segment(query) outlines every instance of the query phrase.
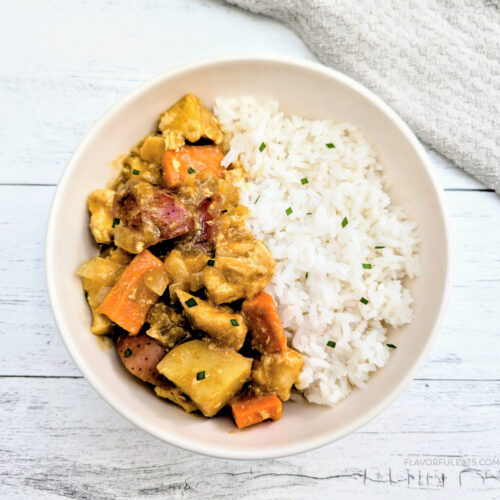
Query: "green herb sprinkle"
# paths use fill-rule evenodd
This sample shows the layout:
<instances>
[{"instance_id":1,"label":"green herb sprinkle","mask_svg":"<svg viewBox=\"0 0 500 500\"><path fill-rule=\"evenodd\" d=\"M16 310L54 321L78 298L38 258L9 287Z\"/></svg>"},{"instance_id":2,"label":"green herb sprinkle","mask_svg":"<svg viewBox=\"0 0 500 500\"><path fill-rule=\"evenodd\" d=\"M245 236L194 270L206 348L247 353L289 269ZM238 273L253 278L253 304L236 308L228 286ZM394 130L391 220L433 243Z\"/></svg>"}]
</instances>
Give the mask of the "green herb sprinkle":
<instances>
[{"instance_id":1,"label":"green herb sprinkle","mask_svg":"<svg viewBox=\"0 0 500 500\"><path fill-rule=\"evenodd\" d=\"M207 262L207 265L213 267L215 263L215 260L211 259L210 258Z\"/></svg>"},{"instance_id":2,"label":"green herb sprinkle","mask_svg":"<svg viewBox=\"0 0 500 500\"><path fill-rule=\"evenodd\" d=\"M191 298L184 302L189 308L193 307L197 305L197 303L194 298Z\"/></svg>"},{"instance_id":3,"label":"green herb sprinkle","mask_svg":"<svg viewBox=\"0 0 500 500\"><path fill-rule=\"evenodd\" d=\"M233 327L234 326L239 326L239 322L235 319L231 319L230 321Z\"/></svg>"},{"instance_id":4,"label":"green herb sprinkle","mask_svg":"<svg viewBox=\"0 0 500 500\"><path fill-rule=\"evenodd\" d=\"M365 304L365 305L369 303L369 302L366 298L362 297L361 296L360 301L361 303Z\"/></svg>"},{"instance_id":5,"label":"green herb sprinkle","mask_svg":"<svg viewBox=\"0 0 500 500\"><path fill-rule=\"evenodd\" d=\"M307 178L302 178L301 180L301 184L304 185L308 184L308 182L309 182Z\"/></svg>"},{"instance_id":6,"label":"green herb sprinkle","mask_svg":"<svg viewBox=\"0 0 500 500\"><path fill-rule=\"evenodd\" d=\"M390 348L395 349L398 347L393 344L386 344L386 346Z\"/></svg>"},{"instance_id":7,"label":"green herb sprinkle","mask_svg":"<svg viewBox=\"0 0 500 500\"><path fill-rule=\"evenodd\" d=\"M205 371L199 371L201 372L197 372L196 376L197 380L201 380L205 379Z\"/></svg>"},{"instance_id":8,"label":"green herb sprinkle","mask_svg":"<svg viewBox=\"0 0 500 500\"><path fill-rule=\"evenodd\" d=\"M362 266L364 269L371 269L372 267L372 265L368 263L363 263Z\"/></svg>"},{"instance_id":9,"label":"green herb sprinkle","mask_svg":"<svg viewBox=\"0 0 500 500\"><path fill-rule=\"evenodd\" d=\"M194 174L196 171L191 167L190 167L187 172L190 174Z\"/></svg>"},{"instance_id":10,"label":"green herb sprinkle","mask_svg":"<svg viewBox=\"0 0 500 500\"><path fill-rule=\"evenodd\" d=\"M259 151L262 152L264 152L262 151L266 148L266 144L263 142L262 142L259 148Z\"/></svg>"},{"instance_id":11,"label":"green herb sprinkle","mask_svg":"<svg viewBox=\"0 0 500 500\"><path fill-rule=\"evenodd\" d=\"M293 211L291 207L288 207L286 210L286 215L289 216Z\"/></svg>"},{"instance_id":12,"label":"green herb sprinkle","mask_svg":"<svg viewBox=\"0 0 500 500\"><path fill-rule=\"evenodd\" d=\"M326 143L326 147L330 149L335 148L335 145L332 143Z\"/></svg>"},{"instance_id":13,"label":"green herb sprinkle","mask_svg":"<svg viewBox=\"0 0 500 500\"><path fill-rule=\"evenodd\" d=\"M131 356L132 352L130 349L126 349L124 353L124 357L128 358L129 357Z\"/></svg>"},{"instance_id":14,"label":"green herb sprinkle","mask_svg":"<svg viewBox=\"0 0 500 500\"><path fill-rule=\"evenodd\" d=\"M341 224L343 229L344 228L345 228L348 223L348 219L345 217L344 217Z\"/></svg>"},{"instance_id":15,"label":"green herb sprinkle","mask_svg":"<svg viewBox=\"0 0 500 500\"><path fill-rule=\"evenodd\" d=\"M140 173L140 171L135 169L133 171L132 169L132 174L135 175L139 175Z\"/></svg>"},{"instance_id":16,"label":"green herb sprinkle","mask_svg":"<svg viewBox=\"0 0 500 500\"><path fill-rule=\"evenodd\" d=\"M120 221L120 219L118 218L114 218L113 221L112 226L113 228L118 225L119 225Z\"/></svg>"},{"instance_id":17,"label":"green herb sprinkle","mask_svg":"<svg viewBox=\"0 0 500 500\"><path fill-rule=\"evenodd\" d=\"M326 345L329 347L334 348L335 348L336 344L336 342L334 341L329 340Z\"/></svg>"}]
</instances>

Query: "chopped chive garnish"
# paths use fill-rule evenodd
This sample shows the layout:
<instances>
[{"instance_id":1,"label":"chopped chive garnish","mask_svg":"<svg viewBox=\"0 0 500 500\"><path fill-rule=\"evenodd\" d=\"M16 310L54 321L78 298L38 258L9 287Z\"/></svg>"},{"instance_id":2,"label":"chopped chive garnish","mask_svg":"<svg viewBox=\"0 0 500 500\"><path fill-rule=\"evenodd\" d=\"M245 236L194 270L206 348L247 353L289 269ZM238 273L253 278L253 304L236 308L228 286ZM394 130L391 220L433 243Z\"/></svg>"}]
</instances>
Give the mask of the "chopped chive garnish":
<instances>
[{"instance_id":1,"label":"chopped chive garnish","mask_svg":"<svg viewBox=\"0 0 500 500\"><path fill-rule=\"evenodd\" d=\"M198 372L196 376L197 380L201 380L205 379L205 371L201 371L199 372Z\"/></svg>"},{"instance_id":2,"label":"chopped chive garnish","mask_svg":"<svg viewBox=\"0 0 500 500\"><path fill-rule=\"evenodd\" d=\"M88 299L88 291L86 290L84 290L84 293L85 299Z\"/></svg>"},{"instance_id":3,"label":"chopped chive garnish","mask_svg":"<svg viewBox=\"0 0 500 500\"><path fill-rule=\"evenodd\" d=\"M384 246L376 246L373 248L378 249L383 249L386 247Z\"/></svg>"},{"instance_id":4,"label":"chopped chive garnish","mask_svg":"<svg viewBox=\"0 0 500 500\"><path fill-rule=\"evenodd\" d=\"M335 148L335 145L332 143L326 143L326 147L330 149Z\"/></svg>"},{"instance_id":5,"label":"chopped chive garnish","mask_svg":"<svg viewBox=\"0 0 500 500\"><path fill-rule=\"evenodd\" d=\"M348 223L348 219L345 217L344 217L341 224L343 229L344 228L345 228Z\"/></svg>"},{"instance_id":6,"label":"chopped chive garnish","mask_svg":"<svg viewBox=\"0 0 500 500\"><path fill-rule=\"evenodd\" d=\"M263 142L262 142L259 148L260 153L261 152L266 148L266 144Z\"/></svg>"},{"instance_id":7,"label":"chopped chive garnish","mask_svg":"<svg viewBox=\"0 0 500 500\"><path fill-rule=\"evenodd\" d=\"M312 215L312 212L307 212L306 215Z\"/></svg>"},{"instance_id":8,"label":"chopped chive garnish","mask_svg":"<svg viewBox=\"0 0 500 500\"><path fill-rule=\"evenodd\" d=\"M334 348L335 348L336 344L336 342L334 341L330 341L332 340L328 341L326 345L329 347Z\"/></svg>"},{"instance_id":9,"label":"chopped chive garnish","mask_svg":"<svg viewBox=\"0 0 500 500\"><path fill-rule=\"evenodd\" d=\"M362 297L360 298L360 302L366 305L366 303L367 305L369 301L366 298Z\"/></svg>"},{"instance_id":10,"label":"chopped chive garnish","mask_svg":"<svg viewBox=\"0 0 500 500\"><path fill-rule=\"evenodd\" d=\"M386 344L386 346L390 348L395 349L398 347L393 344Z\"/></svg>"},{"instance_id":11,"label":"chopped chive garnish","mask_svg":"<svg viewBox=\"0 0 500 500\"><path fill-rule=\"evenodd\" d=\"M363 263L362 266L364 269L371 269L372 267L372 265L368 263Z\"/></svg>"},{"instance_id":12,"label":"chopped chive garnish","mask_svg":"<svg viewBox=\"0 0 500 500\"><path fill-rule=\"evenodd\" d=\"M197 305L197 303L194 298L191 298L184 302L189 308L193 307Z\"/></svg>"},{"instance_id":13,"label":"chopped chive garnish","mask_svg":"<svg viewBox=\"0 0 500 500\"><path fill-rule=\"evenodd\" d=\"M211 259L210 258L207 262L207 265L213 267L215 263L215 260Z\"/></svg>"},{"instance_id":14,"label":"chopped chive garnish","mask_svg":"<svg viewBox=\"0 0 500 500\"><path fill-rule=\"evenodd\" d=\"M139 175L140 173L140 171L135 169L133 171L132 169L132 174L135 175Z\"/></svg>"},{"instance_id":15,"label":"chopped chive garnish","mask_svg":"<svg viewBox=\"0 0 500 500\"><path fill-rule=\"evenodd\" d=\"M132 353L133 352L129 349L126 349L124 353L124 357L130 357Z\"/></svg>"},{"instance_id":16,"label":"chopped chive garnish","mask_svg":"<svg viewBox=\"0 0 500 500\"><path fill-rule=\"evenodd\" d=\"M190 167L187 172L190 174L194 174L196 171L191 167Z\"/></svg>"},{"instance_id":17,"label":"chopped chive garnish","mask_svg":"<svg viewBox=\"0 0 500 500\"><path fill-rule=\"evenodd\" d=\"M235 319L231 319L230 321L233 326L239 326L239 322Z\"/></svg>"},{"instance_id":18,"label":"chopped chive garnish","mask_svg":"<svg viewBox=\"0 0 500 500\"><path fill-rule=\"evenodd\" d=\"M309 183L307 182L309 182L307 178L302 178L301 180L301 184L304 185Z\"/></svg>"},{"instance_id":19,"label":"chopped chive garnish","mask_svg":"<svg viewBox=\"0 0 500 500\"><path fill-rule=\"evenodd\" d=\"M260 195L259 195L254 202L255 205L259 200L260 198Z\"/></svg>"},{"instance_id":20,"label":"chopped chive garnish","mask_svg":"<svg viewBox=\"0 0 500 500\"><path fill-rule=\"evenodd\" d=\"M220 212L222 213L226 213L227 211L227 209L225 209Z\"/></svg>"},{"instance_id":21,"label":"chopped chive garnish","mask_svg":"<svg viewBox=\"0 0 500 500\"><path fill-rule=\"evenodd\" d=\"M307 281L309 274L309 272L306 272L305 274L305 278Z\"/></svg>"},{"instance_id":22,"label":"chopped chive garnish","mask_svg":"<svg viewBox=\"0 0 500 500\"><path fill-rule=\"evenodd\" d=\"M119 224L120 223L120 219L118 218L114 218L113 221L112 226L113 228Z\"/></svg>"},{"instance_id":23,"label":"chopped chive garnish","mask_svg":"<svg viewBox=\"0 0 500 500\"><path fill-rule=\"evenodd\" d=\"M286 215L289 216L293 211L291 207L288 207L286 210Z\"/></svg>"}]
</instances>

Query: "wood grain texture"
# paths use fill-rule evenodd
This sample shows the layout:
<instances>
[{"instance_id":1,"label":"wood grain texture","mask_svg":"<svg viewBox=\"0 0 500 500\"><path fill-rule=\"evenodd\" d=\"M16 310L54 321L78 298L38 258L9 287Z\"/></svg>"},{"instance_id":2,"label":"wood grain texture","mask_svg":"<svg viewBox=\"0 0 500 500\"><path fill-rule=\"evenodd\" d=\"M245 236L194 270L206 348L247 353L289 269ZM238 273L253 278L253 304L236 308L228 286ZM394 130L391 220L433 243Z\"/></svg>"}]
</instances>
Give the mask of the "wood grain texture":
<instances>
[{"instance_id":1,"label":"wood grain texture","mask_svg":"<svg viewBox=\"0 0 500 500\"><path fill-rule=\"evenodd\" d=\"M269 499L381 498L500 498L500 325L500 199L435 152L428 150L449 204L455 234L456 262L450 310L432 355L408 390L385 412L361 430L332 445L299 456L267 461L239 462L203 457L171 447L140 431L109 407L81 376L66 351L55 328L45 290L44 269L45 226L56 183L72 152L89 128L110 105L146 79L170 67L199 58L229 53L262 52L316 59L295 34L277 22L230 7L221 0L108 0L104 2L81 0L5 0L0 3L0 136L2 143L0 150L0 341L0 499L118 498Z\"/></svg>"},{"instance_id":2,"label":"wood grain texture","mask_svg":"<svg viewBox=\"0 0 500 500\"><path fill-rule=\"evenodd\" d=\"M467 491L467 498L500 494L500 457L494 457L489 443L499 439L500 400L492 407L491 394L499 394L500 382L415 381L409 390L376 420L359 431L335 444L296 457L266 461L240 462L203 457L171 447L135 428L106 405L82 379L12 379L0 379L0 438L2 445L0 456L0 492L3 498L13 499L58 497L103 499L120 498L259 498L331 498L331 494L378 497L383 498L390 492L412 498L422 497L439 498ZM420 465L433 460L436 465Z\"/></svg>"}]
</instances>

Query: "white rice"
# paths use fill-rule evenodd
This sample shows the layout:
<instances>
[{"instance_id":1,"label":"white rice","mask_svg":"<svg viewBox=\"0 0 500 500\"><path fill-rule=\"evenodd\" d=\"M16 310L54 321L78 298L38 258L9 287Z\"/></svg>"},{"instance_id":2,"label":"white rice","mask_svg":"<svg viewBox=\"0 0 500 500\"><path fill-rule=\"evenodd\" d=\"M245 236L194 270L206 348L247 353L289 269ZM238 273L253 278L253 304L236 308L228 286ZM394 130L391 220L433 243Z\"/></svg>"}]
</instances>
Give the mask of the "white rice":
<instances>
[{"instance_id":1,"label":"white rice","mask_svg":"<svg viewBox=\"0 0 500 500\"><path fill-rule=\"evenodd\" d=\"M278 303L279 313L292 346L304 355L305 364L297 386L308 400L314 403L332 405L342 400L356 387L362 388L372 372L384 366L390 355L386 334L388 326L397 327L412 321L412 297L403 284L403 279L417 276L419 272L416 223L407 219L403 208L393 205L383 186L383 170L373 149L357 127L351 124L308 120L295 116L284 116L275 100L258 103L252 96L236 99L218 99L214 111L225 131L232 133L231 148L224 161L226 165L239 158L248 175L248 181L242 188L242 203L251 209L250 226L256 236L263 240L277 262L276 272L268 289ZM362 263L371 264L372 269L364 269ZM328 340L336 343L334 348L327 346ZM360 302L361 297L368 299L368 304ZM263 142L266 149L258 151ZM342 228L344 218L349 222ZM336 146L328 149L326 143ZM290 206L292 213L285 213Z\"/></svg>"}]
</instances>

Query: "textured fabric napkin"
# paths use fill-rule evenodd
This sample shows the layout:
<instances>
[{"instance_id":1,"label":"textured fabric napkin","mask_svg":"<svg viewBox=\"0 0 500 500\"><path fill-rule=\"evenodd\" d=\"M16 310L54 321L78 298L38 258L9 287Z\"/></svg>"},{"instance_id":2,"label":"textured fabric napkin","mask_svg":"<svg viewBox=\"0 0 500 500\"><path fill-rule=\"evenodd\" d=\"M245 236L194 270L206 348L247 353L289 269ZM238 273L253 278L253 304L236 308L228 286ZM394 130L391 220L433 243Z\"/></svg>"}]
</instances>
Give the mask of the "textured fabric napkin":
<instances>
[{"instance_id":1,"label":"textured fabric napkin","mask_svg":"<svg viewBox=\"0 0 500 500\"><path fill-rule=\"evenodd\" d=\"M287 24L298 33L322 62L355 78L388 102L403 118L423 142L434 148L470 173L490 188L500 192L500 0L247 0L227 0L233 4L238 5L254 12L274 17Z\"/></svg>"}]
</instances>

